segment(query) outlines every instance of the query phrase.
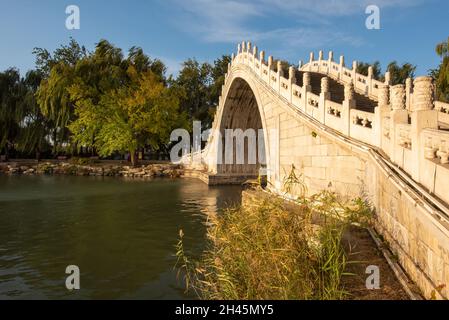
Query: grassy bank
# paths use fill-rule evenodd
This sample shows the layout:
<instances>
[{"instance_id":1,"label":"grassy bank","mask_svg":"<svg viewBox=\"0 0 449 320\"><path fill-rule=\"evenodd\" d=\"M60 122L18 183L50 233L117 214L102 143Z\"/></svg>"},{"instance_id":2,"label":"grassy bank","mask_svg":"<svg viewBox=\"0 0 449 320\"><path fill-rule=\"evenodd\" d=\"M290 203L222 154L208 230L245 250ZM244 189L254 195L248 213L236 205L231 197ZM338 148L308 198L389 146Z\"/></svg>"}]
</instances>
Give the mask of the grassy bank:
<instances>
[{"instance_id":1,"label":"grassy bank","mask_svg":"<svg viewBox=\"0 0 449 320\"><path fill-rule=\"evenodd\" d=\"M228 209L223 214L210 216L208 223L208 247L200 261L190 261L184 252L182 240L182 230L179 234L181 238L177 246L178 265L181 274L186 281L186 289L194 291L201 299L343 299L348 295L342 284L342 276L351 276L345 272L350 259L342 244L342 237L346 229L354 222L367 223L370 216L370 208L360 199L344 201L334 193L327 191L323 192L310 198L301 197L295 201L295 205L269 194L248 205Z\"/></svg>"}]
</instances>

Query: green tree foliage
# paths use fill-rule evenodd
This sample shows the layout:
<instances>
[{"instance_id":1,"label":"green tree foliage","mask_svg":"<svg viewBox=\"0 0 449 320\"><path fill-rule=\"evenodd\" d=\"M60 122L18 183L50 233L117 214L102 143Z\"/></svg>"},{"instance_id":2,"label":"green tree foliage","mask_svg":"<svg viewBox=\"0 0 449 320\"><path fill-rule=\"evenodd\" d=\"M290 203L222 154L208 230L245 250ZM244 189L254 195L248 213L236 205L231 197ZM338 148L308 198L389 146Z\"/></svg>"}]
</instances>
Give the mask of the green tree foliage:
<instances>
[{"instance_id":1,"label":"green tree foliage","mask_svg":"<svg viewBox=\"0 0 449 320\"><path fill-rule=\"evenodd\" d=\"M73 133L73 141L80 146L94 146L101 156L108 156L115 152L129 152L133 165L137 164L135 154L138 149L149 145L154 149L167 142L171 131L177 127L186 125L186 118L184 114L179 112L179 98L174 89L167 87L164 80L165 66L158 60L152 60L144 54L140 48L132 48L129 53L128 58L124 59L121 50L106 41L101 41L92 56L79 62L76 67L76 81L69 89L71 99L75 102L76 119L68 126Z\"/></svg>"},{"instance_id":2,"label":"green tree foliage","mask_svg":"<svg viewBox=\"0 0 449 320\"><path fill-rule=\"evenodd\" d=\"M0 150L3 150L7 160L8 158L10 149L16 142L20 128L19 124L22 113L22 101L21 97L23 96L25 90L22 83L18 69L11 68L0 74L0 126L1 130L0 133Z\"/></svg>"},{"instance_id":3,"label":"green tree foliage","mask_svg":"<svg viewBox=\"0 0 449 320\"><path fill-rule=\"evenodd\" d=\"M381 69L380 62L378 61L376 61L372 63L358 62L357 67L357 72L363 75L368 76L368 69L371 65L373 68L373 78L377 80L383 81L383 77L381 73Z\"/></svg>"},{"instance_id":4,"label":"green tree foliage","mask_svg":"<svg viewBox=\"0 0 449 320\"><path fill-rule=\"evenodd\" d=\"M45 49L35 48L33 52L36 56L36 62L37 70L45 76L36 94L37 101L43 113L48 120L52 122L53 131L52 136L55 153L59 151L64 142L68 142L70 134L67 128L68 124L74 119L74 104L71 100L67 89L74 83L75 68L78 62L87 56L87 50L81 46L73 38L68 45L64 45L57 49L52 55Z\"/></svg>"},{"instance_id":5,"label":"green tree foliage","mask_svg":"<svg viewBox=\"0 0 449 320\"><path fill-rule=\"evenodd\" d=\"M18 150L25 153L34 153L37 160L40 160L41 152L46 150L49 146L48 140L47 138L50 132L51 126L50 122L43 114L36 100L36 94L42 79L42 73L36 70L32 70L27 73L23 83L25 90L24 94L22 98L20 121L20 131L18 136L17 147Z\"/></svg>"},{"instance_id":6,"label":"green tree foliage","mask_svg":"<svg viewBox=\"0 0 449 320\"><path fill-rule=\"evenodd\" d=\"M173 85L179 92L181 97L181 109L186 112L190 116L191 120L196 120L207 121L209 108L211 107L210 102L210 95L209 88L212 83L211 73L212 69L210 63L200 63L194 59L189 59L184 62L178 76Z\"/></svg>"},{"instance_id":7,"label":"green tree foliage","mask_svg":"<svg viewBox=\"0 0 449 320\"><path fill-rule=\"evenodd\" d=\"M230 56L225 55L214 61L213 65L206 62L201 64L196 59L189 59L183 63L183 65L176 80L173 81L172 86L176 88L181 98L181 109L187 113L191 120L198 120L202 122L202 127L207 129L211 125L221 92L221 88L224 82L224 76L227 71L227 67L230 60Z\"/></svg>"},{"instance_id":8,"label":"green tree foliage","mask_svg":"<svg viewBox=\"0 0 449 320\"><path fill-rule=\"evenodd\" d=\"M390 73L390 81L391 85L404 84L405 84L407 78L414 78L416 69L416 66L409 63L405 63L401 65L399 65L396 61L392 61L387 67L387 71L391 72Z\"/></svg>"},{"instance_id":9,"label":"green tree foliage","mask_svg":"<svg viewBox=\"0 0 449 320\"><path fill-rule=\"evenodd\" d=\"M449 102L449 37L447 42L442 42L438 44L435 49L436 53L442 59L440 64L437 68L430 71L430 75L434 78L436 87L436 96L437 100L440 100L445 102Z\"/></svg>"},{"instance_id":10,"label":"green tree foliage","mask_svg":"<svg viewBox=\"0 0 449 320\"><path fill-rule=\"evenodd\" d=\"M194 59L187 60L176 79L166 77L166 67L161 60L149 58L140 47L132 47L125 58L121 49L104 40L100 41L92 53L72 38L69 43L61 46L52 52L42 48L34 48L33 52L36 58L36 69L28 72L25 78L21 78L18 70L11 68L0 74L0 150L7 155L13 149L23 155L35 155L38 160L41 154L51 149L56 156L61 153L71 154L88 149L93 153L107 156L114 152L130 152L132 157L138 148L149 147L154 150L168 149L169 133L176 127L189 128L192 120L201 120L204 128L210 127L215 113L230 58L230 56L223 56L212 63L200 63Z\"/></svg>"}]
</instances>

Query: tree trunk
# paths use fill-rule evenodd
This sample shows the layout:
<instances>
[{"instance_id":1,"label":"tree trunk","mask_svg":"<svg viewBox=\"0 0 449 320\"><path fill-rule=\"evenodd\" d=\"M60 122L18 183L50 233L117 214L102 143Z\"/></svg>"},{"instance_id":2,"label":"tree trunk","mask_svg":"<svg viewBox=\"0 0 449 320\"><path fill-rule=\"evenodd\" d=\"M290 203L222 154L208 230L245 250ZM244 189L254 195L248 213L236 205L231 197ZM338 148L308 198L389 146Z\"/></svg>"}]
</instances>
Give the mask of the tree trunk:
<instances>
[{"instance_id":1,"label":"tree trunk","mask_svg":"<svg viewBox=\"0 0 449 320\"><path fill-rule=\"evenodd\" d=\"M136 166L137 165L137 161L136 152L134 151L130 151L130 155L131 161L132 166Z\"/></svg>"},{"instance_id":2,"label":"tree trunk","mask_svg":"<svg viewBox=\"0 0 449 320\"><path fill-rule=\"evenodd\" d=\"M40 162L41 156L41 154L39 148L37 148L36 151L36 158L37 162Z\"/></svg>"},{"instance_id":3,"label":"tree trunk","mask_svg":"<svg viewBox=\"0 0 449 320\"><path fill-rule=\"evenodd\" d=\"M8 162L9 160L9 153L8 142L6 142L5 147L5 162Z\"/></svg>"}]
</instances>

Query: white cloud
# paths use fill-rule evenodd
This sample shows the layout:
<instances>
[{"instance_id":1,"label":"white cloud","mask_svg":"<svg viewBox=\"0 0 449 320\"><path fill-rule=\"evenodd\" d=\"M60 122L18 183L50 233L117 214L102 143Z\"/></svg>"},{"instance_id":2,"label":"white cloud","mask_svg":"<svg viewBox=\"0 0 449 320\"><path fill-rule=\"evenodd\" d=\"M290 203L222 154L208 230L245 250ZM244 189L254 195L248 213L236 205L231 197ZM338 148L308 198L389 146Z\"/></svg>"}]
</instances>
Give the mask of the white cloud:
<instances>
[{"instance_id":1,"label":"white cloud","mask_svg":"<svg viewBox=\"0 0 449 320\"><path fill-rule=\"evenodd\" d=\"M330 18L351 16L357 14L365 15L365 8L369 5L373 4L383 8L397 8L419 4L424 0L245 0L241 1L227 0L173 0L178 10L174 10L174 21L183 30L194 34L204 41L214 43L237 43L244 39L249 39L255 42L270 41L282 52L292 51L296 48L314 48L328 46L338 43L354 46L359 46L363 44L363 40L344 32L336 31L330 22ZM281 19L279 24L274 23L272 19ZM271 29L269 25L277 25ZM266 20L266 24L262 23Z\"/></svg>"}]
</instances>

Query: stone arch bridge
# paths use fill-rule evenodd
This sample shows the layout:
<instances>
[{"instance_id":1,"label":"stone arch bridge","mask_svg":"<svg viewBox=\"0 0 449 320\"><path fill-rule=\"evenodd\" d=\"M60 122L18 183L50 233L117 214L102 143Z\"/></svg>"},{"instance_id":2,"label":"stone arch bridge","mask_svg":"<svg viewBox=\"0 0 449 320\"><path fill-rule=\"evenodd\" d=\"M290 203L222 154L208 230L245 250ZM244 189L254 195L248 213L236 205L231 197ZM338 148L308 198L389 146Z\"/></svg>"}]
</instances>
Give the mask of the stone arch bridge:
<instances>
[{"instance_id":1,"label":"stone arch bridge","mask_svg":"<svg viewBox=\"0 0 449 320\"><path fill-rule=\"evenodd\" d=\"M260 174L262 168L273 191L281 192L284 179L294 165L301 174L310 193L330 188L349 196L365 196L376 209L377 231L381 233L399 259L400 264L427 298L436 293L436 297L447 298L449 293L449 105L433 100L432 78L419 76L413 81L409 78L405 85L390 86L389 73L385 74L385 82L375 81L371 67L367 76L356 73L357 61L348 69L342 55L336 63L331 51L326 59L321 51L316 59L311 52L309 61L296 67L285 67L271 56L265 59L265 53L249 43L241 42L229 65L212 129L223 135L211 135L202 154L201 168L204 180L210 184L235 183ZM227 129L256 129L263 133L257 144L259 149L256 163L250 163L246 159L249 141L244 146L246 163L222 163L224 136Z\"/></svg>"}]
</instances>

